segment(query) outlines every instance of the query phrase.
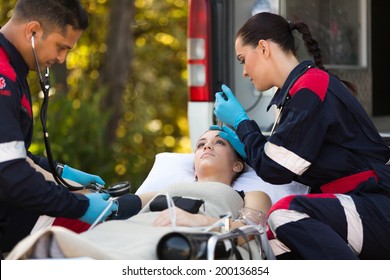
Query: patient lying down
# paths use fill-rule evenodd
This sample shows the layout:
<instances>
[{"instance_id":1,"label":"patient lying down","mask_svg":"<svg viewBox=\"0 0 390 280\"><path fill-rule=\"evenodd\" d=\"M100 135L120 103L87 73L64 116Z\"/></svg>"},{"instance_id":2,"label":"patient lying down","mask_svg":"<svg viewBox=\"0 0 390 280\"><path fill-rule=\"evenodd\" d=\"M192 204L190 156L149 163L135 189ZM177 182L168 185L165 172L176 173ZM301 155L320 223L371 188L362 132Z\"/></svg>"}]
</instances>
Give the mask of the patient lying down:
<instances>
[{"instance_id":1,"label":"patient lying down","mask_svg":"<svg viewBox=\"0 0 390 280\"><path fill-rule=\"evenodd\" d=\"M126 220L113 220L102 223L88 231L78 234L61 227L53 227L38 232L28 237L18 244L12 252L8 255L7 259L41 258L69 258L88 257L94 259L157 259L156 250L159 239L169 232L182 230L199 232L199 227L203 228L208 227L215 231L220 231L219 226L213 227L223 213L231 213L230 230L244 225L243 221L237 220L239 210L245 206L267 214L272 202L268 195L261 191L253 191L243 194L236 191L231 187L232 182L240 175L245 165L243 161L236 153L228 141L218 136L219 131L211 130L204 133L198 141L194 157L194 165L196 182L187 182L173 184L157 193L147 193L138 195L142 202L142 208L139 213ZM177 207L164 209L172 201Z\"/></svg>"}]
</instances>

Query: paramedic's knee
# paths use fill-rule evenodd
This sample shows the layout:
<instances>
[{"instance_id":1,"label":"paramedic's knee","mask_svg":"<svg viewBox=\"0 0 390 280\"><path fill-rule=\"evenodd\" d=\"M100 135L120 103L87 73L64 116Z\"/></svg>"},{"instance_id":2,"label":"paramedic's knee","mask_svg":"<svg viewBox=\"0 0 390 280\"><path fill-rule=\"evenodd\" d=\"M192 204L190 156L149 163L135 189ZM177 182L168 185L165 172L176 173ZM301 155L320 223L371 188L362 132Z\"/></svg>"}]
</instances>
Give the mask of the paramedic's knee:
<instances>
[{"instance_id":1,"label":"paramedic's knee","mask_svg":"<svg viewBox=\"0 0 390 280\"><path fill-rule=\"evenodd\" d=\"M294 210L291 210L290 207L292 201L296 196L293 195L283 198L274 204L270 210L268 220L269 231L268 236L272 236L277 239L276 233L275 233L278 227L284 225L288 223L297 221L309 217L306 213L299 212Z\"/></svg>"},{"instance_id":2,"label":"paramedic's knee","mask_svg":"<svg viewBox=\"0 0 390 280\"><path fill-rule=\"evenodd\" d=\"M291 257L292 252L284 243L279 240L276 233L278 228L279 227L292 222L298 221L305 218L309 217L307 214L283 208L273 208L272 212L269 214L268 221L268 225L269 229L268 230L267 235L269 239L270 245L277 259L296 259L296 257Z\"/></svg>"}]
</instances>

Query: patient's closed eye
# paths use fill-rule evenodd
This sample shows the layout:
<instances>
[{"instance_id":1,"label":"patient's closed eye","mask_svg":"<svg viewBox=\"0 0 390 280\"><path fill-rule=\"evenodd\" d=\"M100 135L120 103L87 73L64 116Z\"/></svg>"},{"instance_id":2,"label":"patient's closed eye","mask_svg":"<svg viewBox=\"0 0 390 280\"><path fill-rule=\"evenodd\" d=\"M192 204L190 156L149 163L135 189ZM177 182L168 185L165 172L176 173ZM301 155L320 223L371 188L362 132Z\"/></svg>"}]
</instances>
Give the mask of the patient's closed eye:
<instances>
[{"instance_id":1,"label":"patient's closed eye","mask_svg":"<svg viewBox=\"0 0 390 280\"><path fill-rule=\"evenodd\" d=\"M202 148L205 144L205 142L198 142L196 146L198 150L199 149Z\"/></svg>"}]
</instances>

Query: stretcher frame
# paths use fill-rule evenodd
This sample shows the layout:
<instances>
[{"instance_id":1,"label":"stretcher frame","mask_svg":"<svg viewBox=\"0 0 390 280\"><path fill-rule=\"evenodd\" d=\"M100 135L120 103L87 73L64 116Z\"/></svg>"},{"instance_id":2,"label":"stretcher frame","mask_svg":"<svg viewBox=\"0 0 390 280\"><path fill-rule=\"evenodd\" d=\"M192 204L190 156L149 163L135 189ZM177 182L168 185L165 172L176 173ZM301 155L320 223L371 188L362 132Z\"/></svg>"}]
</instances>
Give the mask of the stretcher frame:
<instances>
[{"instance_id":1,"label":"stretcher frame","mask_svg":"<svg viewBox=\"0 0 390 280\"><path fill-rule=\"evenodd\" d=\"M207 243L207 260L214 260L216 246L218 241L222 241L229 240L234 242L234 238L235 239L242 237L249 239L249 237L254 237L247 243L248 247L248 251L251 250L251 254L256 256L262 260L277 260L270 245L264 227L257 225L244 225L246 226L239 227L238 230L233 230L227 233L212 235L214 236L210 237ZM257 252L253 252L253 250L257 250Z\"/></svg>"}]
</instances>

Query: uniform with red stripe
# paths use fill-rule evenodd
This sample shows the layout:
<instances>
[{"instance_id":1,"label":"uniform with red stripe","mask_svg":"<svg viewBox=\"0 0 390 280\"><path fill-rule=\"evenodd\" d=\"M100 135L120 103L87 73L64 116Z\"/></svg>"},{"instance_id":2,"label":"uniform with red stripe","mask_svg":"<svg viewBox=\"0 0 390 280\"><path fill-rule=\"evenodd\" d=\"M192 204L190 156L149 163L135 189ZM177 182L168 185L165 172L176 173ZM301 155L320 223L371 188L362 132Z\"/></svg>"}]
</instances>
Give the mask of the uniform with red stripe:
<instances>
[{"instance_id":1,"label":"uniform with red stripe","mask_svg":"<svg viewBox=\"0 0 390 280\"><path fill-rule=\"evenodd\" d=\"M367 114L352 93L333 75L313 67L308 70L292 85L278 125L274 133L268 138L262 134L255 121L245 120L238 125L236 133L244 144L249 163L261 178L273 184L284 184L295 180L311 187L311 194L304 196L294 196L283 199L274 205L269 215L270 237L281 243L284 252L292 251L298 258L313 259L342 259L361 258L390 259L390 194L390 168L389 164L390 150L381 137ZM290 83L312 62L304 61L292 71L282 87L277 91L270 105L280 105Z\"/></svg>"},{"instance_id":2,"label":"uniform with red stripe","mask_svg":"<svg viewBox=\"0 0 390 280\"><path fill-rule=\"evenodd\" d=\"M76 193L70 193L67 189L52 183L48 182L27 163L26 158L30 157L38 165L49 171L49 165L46 158L35 156L28 152L32 140L33 120L32 115L31 96L26 78L29 70L21 55L13 45L0 32L0 248L5 252L9 251L16 242L28 234L34 225L39 215L60 216L70 218L80 218L85 212L89 205L87 197Z\"/></svg>"}]
</instances>

